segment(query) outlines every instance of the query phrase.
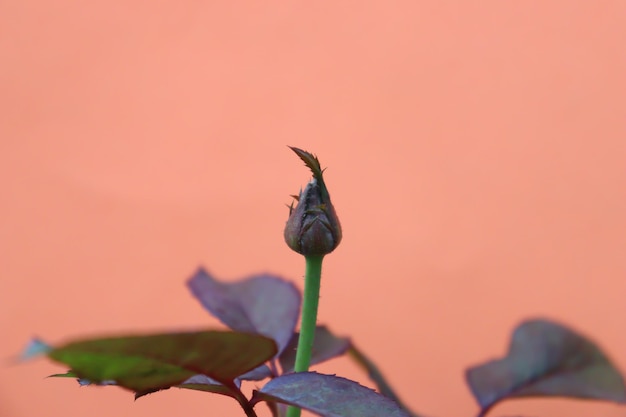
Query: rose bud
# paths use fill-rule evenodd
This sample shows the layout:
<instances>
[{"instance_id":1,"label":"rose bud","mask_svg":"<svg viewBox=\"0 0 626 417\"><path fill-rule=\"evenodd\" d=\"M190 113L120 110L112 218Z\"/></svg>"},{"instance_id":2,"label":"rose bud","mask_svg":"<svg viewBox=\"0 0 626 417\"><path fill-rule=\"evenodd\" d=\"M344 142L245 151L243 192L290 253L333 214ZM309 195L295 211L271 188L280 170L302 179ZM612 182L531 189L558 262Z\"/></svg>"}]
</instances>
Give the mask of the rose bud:
<instances>
[{"instance_id":1,"label":"rose bud","mask_svg":"<svg viewBox=\"0 0 626 417\"><path fill-rule=\"evenodd\" d=\"M290 214L284 232L285 241L291 249L305 256L323 256L333 251L341 241L342 236L341 227L322 176L323 172L317 158L313 155L300 149L292 147L290 148L300 157L311 170L314 177L296 199L298 202L295 208L291 205Z\"/></svg>"}]
</instances>

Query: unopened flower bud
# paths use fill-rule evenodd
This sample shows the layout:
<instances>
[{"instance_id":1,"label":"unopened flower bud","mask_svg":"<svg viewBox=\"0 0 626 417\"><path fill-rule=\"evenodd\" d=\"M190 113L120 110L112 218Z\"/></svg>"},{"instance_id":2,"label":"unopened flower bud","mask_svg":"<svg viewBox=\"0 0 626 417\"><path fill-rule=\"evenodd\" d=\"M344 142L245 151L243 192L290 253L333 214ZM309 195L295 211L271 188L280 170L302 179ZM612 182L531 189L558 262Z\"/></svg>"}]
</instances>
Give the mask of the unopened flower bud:
<instances>
[{"instance_id":1,"label":"unopened flower bud","mask_svg":"<svg viewBox=\"0 0 626 417\"><path fill-rule=\"evenodd\" d=\"M290 215L285 228L284 235L287 245L293 250L305 256L323 256L333 251L341 241L342 236L341 227L333 206L327 189L322 177L322 172L319 162L316 157L305 151L292 147L291 149L303 160L313 173L313 178L296 199L298 202L296 208L290 207Z\"/></svg>"}]
</instances>

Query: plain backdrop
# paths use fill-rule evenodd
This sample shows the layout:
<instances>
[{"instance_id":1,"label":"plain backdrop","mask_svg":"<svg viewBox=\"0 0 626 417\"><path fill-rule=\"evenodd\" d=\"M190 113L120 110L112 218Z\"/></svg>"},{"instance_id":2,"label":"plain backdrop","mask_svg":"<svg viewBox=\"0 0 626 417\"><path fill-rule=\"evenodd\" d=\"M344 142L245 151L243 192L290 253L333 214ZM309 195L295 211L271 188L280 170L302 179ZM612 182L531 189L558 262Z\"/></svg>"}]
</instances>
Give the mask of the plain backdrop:
<instances>
[{"instance_id":1,"label":"plain backdrop","mask_svg":"<svg viewBox=\"0 0 626 417\"><path fill-rule=\"evenodd\" d=\"M309 172L286 145L301 147L319 155L344 232L343 244L325 260L319 318L338 334L348 335L375 359L405 401L421 413L435 417L476 415L477 406L464 382L463 371L468 366L504 354L512 327L528 317L548 317L568 324L598 342L621 370L626 370L626 1L495 1L273 2L20 0L0 4L0 417L243 415L230 398L174 389L134 401L131 393L115 388L79 388L73 381L44 378L65 368L42 359L15 366L11 360L35 334L54 344L78 336L128 332L221 327L191 297L184 282L200 264L225 281L264 271L278 274L302 286L303 259L285 246L282 235L291 197L309 180ZM554 399L502 403L492 415L625 417L626 408L602 403ZM365 374L344 357L315 368L370 384Z\"/></svg>"}]
</instances>

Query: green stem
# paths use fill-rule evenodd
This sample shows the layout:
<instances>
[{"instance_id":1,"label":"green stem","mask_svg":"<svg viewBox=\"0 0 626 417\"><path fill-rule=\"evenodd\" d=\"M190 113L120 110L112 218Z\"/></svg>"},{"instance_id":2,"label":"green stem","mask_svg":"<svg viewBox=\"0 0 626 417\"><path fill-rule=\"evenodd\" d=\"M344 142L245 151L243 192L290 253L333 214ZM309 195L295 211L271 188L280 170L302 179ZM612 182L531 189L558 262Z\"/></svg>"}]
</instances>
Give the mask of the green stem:
<instances>
[{"instance_id":1,"label":"green stem","mask_svg":"<svg viewBox=\"0 0 626 417\"><path fill-rule=\"evenodd\" d=\"M305 256L306 265L305 268L305 284L303 296L302 313L299 339L294 368L294 372L304 372L308 371L310 363L315 331L316 327L320 288L323 255L319 256ZM287 417L299 417L301 412L299 408L290 406L287 412Z\"/></svg>"}]
</instances>

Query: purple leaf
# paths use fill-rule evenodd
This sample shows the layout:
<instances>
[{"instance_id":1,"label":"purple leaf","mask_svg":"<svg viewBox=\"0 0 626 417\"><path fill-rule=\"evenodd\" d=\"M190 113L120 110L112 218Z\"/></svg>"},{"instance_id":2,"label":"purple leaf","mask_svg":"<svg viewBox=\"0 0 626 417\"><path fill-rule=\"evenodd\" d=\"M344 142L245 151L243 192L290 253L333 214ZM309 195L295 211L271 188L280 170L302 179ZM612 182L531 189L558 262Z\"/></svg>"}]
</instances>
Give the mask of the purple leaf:
<instances>
[{"instance_id":1,"label":"purple leaf","mask_svg":"<svg viewBox=\"0 0 626 417\"><path fill-rule=\"evenodd\" d=\"M255 381L259 381L271 376L272 376L272 372L267 365L262 365L244 374L240 375L237 379L242 380Z\"/></svg>"},{"instance_id":2,"label":"purple leaf","mask_svg":"<svg viewBox=\"0 0 626 417\"><path fill-rule=\"evenodd\" d=\"M546 320L529 320L519 325L514 331L507 356L502 359L493 360L481 365L470 368L466 371L466 379L481 408L481 416L496 403L506 398L538 396L557 396L614 401L620 403L626 402L626 390L623 377L610 361L595 344L582 336L563 326Z\"/></svg>"},{"instance_id":3,"label":"purple leaf","mask_svg":"<svg viewBox=\"0 0 626 417\"><path fill-rule=\"evenodd\" d=\"M80 386L94 385L101 386L117 385L116 381L112 380L104 380L97 383L94 383L89 380L85 379L78 379L78 382ZM62 376L60 375L53 375L56 376Z\"/></svg>"},{"instance_id":4,"label":"purple leaf","mask_svg":"<svg viewBox=\"0 0 626 417\"><path fill-rule=\"evenodd\" d=\"M317 326L315 330L314 343L312 350L311 365L317 364L341 355L345 353L350 346L350 340L347 338L334 336L326 326ZM295 332L289 344L282 354L279 359L283 373L288 373L293 372L298 341L299 334Z\"/></svg>"},{"instance_id":5,"label":"purple leaf","mask_svg":"<svg viewBox=\"0 0 626 417\"><path fill-rule=\"evenodd\" d=\"M195 375L188 379L184 381L181 385L189 384L208 385L223 385L218 381L205 375L197 374L199 375ZM240 386L240 382L236 381L236 386L238 387Z\"/></svg>"},{"instance_id":6,"label":"purple leaf","mask_svg":"<svg viewBox=\"0 0 626 417\"><path fill-rule=\"evenodd\" d=\"M311 171L316 179L321 180L322 178L323 171L321 168L320 162L316 156L308 152L298 148L289 146L290 149L292 149Z\"/></svg>"},{"instance_id":7,"label":"purple leaf","mask_svg":"<svg viewBox=\"0 0 626 417\"><path fill-rule=\"evenodd\" d=\"M182 383L173 387L200 391L219 394L229 396L235 398L237 397L236 391L231 387L227 387L216 380L204 375L199 374L193 376ZM135 393L135 400L146 395L163 390L161 389L153 389L151 390L139 391ZM239 380L235 380L235 385L238 389L241 384Z\"/></svg>"},{"instance_id":8,"label":"purple leaf","mask_svg":"<svg viewBox=\"0 0 626 417\"><path fill-rule=\"evenodd\" d=\"M398 405L409 413L412 417L419 417L419 415L412 411L405 405L394 391L391 386L387 381L385 377L376 364L359 349L355 345L351 343L348 353L354 361L366 371L369 377L376 385L379 392L383 395L395 401Z\"/></svg>"},{"instance_id":9,"label":"purple leaf","mask_svg":"<svg viewBox=\"0 0 626 417\"><path fill-rule=\"evenodd\" d=\"M231 388L227 387L215 380L204 375L196 375L180 384L175 387L195 390L224 395L236 398L236 392ZM239 387L241 382L235 381L236 386Z\"/></svg>"},{"instance_id":10,"label":"purple leaf","mask_svg":"<svg viewBox=\"0 0 626 417\"><path fill-rule=\"evenodd\" d=\"M275 340L278 346L278 355L282 352L291 339L298 318L301 298L300 293L294 285L278 277L267 275L256 275L242 281L232 283L220 282L207 273L204 269L200 268L188 282L188 286L193 294L202 304L205 308L231 329L238 331L259 333Z\"/></svg>"},{"instance_id":11,"label":"purple leaf","mask_svg":"<svg viewBox=\"0 0 626 417\"><path fill-rule=\"evenodd\" d=\"M33 338L22 352L19 358L21 360L26 360L42 355L46 354L52 350L53 348L49 345L44 342L40 339L36 338Z\"/></svg>"},{"instance_id":12,"label":"purple leaf","mask_svg":"<svg viewBox=\"0 0 626 417\"><path fill-rule=\"evenodd\" d=\"M261 401L275 401L306 409L325 417L411 417L392 400L354 381L332 375L326 375L313 372L302 372L284 375L276 378L267 383L260 391L255 391L251 401L253 405Z\"/></svg>"}]
</instances>

